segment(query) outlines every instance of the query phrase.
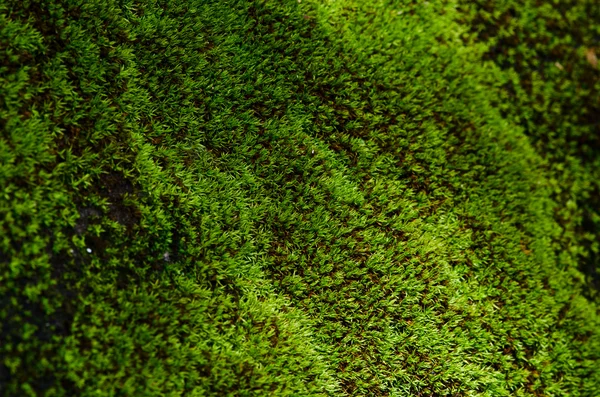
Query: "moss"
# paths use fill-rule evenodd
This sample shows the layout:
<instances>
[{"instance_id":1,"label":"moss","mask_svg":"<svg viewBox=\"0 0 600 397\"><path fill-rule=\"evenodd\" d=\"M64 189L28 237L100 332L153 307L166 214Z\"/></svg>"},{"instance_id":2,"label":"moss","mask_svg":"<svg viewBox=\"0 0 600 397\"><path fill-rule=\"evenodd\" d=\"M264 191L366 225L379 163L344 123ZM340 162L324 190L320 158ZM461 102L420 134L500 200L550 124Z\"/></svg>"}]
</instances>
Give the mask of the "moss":
<instances>
[{"instance_id":1,"label":"moss","mask_svg":"<svg viewBox=\"0 0 600 397\"><path fill-rule=\"evenodd\" d=\"M589 55L598 36L594 12L585 1L570 4L409 2L215 1L8 1L0 6L0 123L5 132L0 141L0 281L0 391L7 395L278 395L453 395L597 395L600 382L598 296L594 287L598 246L596 127L598 73Z\"/></svg>"}]
</instances>

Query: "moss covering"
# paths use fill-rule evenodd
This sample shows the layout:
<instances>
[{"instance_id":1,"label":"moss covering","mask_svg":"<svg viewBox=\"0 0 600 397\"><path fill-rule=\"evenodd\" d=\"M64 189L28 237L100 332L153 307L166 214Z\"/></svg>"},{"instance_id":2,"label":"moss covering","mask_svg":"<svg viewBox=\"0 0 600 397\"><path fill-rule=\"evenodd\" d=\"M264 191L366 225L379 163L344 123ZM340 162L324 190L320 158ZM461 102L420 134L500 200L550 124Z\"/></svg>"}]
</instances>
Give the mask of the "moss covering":
<instances>
[{"instance_id":1,"label":"moss covering","mask_svg":"<svg viewBox=\"0 0 600 397\"><path fill-rule=\"evenodd\" d=\"M0 8L0 396L338 396L594 396L600 394L599 250L600 246L600 69L600 12L594 1L544 2L503 0L495 2L444 1L182 0L2 0Z\"/></svg>"}]
</instances>

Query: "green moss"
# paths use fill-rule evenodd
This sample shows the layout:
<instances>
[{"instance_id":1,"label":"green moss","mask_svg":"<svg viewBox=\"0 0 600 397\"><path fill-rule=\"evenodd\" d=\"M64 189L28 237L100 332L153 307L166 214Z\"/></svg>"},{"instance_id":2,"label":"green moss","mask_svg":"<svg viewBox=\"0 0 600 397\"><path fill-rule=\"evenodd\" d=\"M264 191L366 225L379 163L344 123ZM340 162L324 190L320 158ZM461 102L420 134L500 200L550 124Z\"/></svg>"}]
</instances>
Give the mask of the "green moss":
<instances>
[{"instance_id":1,"label":"green moss","mask_svg":"<svg viewBox=\"0 0 600 397\"><path fill-rule=\"evenodd\" d=\"M501 2L494 6L449 2L296 2L298 1L10 1L0 4L0 159L0 395L195 395L199 396L420 395L596 395L600 384L598 294L593 285L598 247L596 123L598 71L586 55L598 38L596 18L586 2L561 5Z\"/></svg>"}]
</instances>

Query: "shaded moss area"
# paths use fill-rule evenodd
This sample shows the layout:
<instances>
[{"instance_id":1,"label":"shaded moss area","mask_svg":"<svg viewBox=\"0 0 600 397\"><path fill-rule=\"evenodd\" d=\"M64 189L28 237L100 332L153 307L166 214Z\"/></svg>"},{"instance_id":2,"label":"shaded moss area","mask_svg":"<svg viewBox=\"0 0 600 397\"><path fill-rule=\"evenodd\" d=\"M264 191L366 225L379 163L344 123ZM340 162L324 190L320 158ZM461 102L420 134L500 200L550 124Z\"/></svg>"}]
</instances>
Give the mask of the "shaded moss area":
<instances>
[{"instance_id":1,"label":"shaded moss area","mask_svg":"<svg viewBox=\"0 0 600 397\"><path fill-rule=\"evenodd\" d=\"M599 393L598 241L598 64L594 64L599 20L591 3L538 4L384 1L373 2L251 1L6 1L0 4L0 234L0 395L363 396L432 395L530 396L553 395L593 396Z\"/></svg>"},{"instance_id":2,"label":"shaded moss area","mask_svg":"<svg viewBox=\"0 0 600 397\"><path fill-rule=\"evenodd\" d=\"M462 5L465 9L474 39L485 43L489 46L484 58L495 62L505 71L507 76L498 96L498 105L504 116L522 126L536 149L543 156L553 187L553 196L557 203L556 218L564 229L564 237L558 242L563 250L576 251L580 270L585 274L590 288L586 295L596 296L600 286L600 216L598 210L600 206L600 82L598 77L600 49L600 10L594 1L563 1L559 2L519 1L467 3Z\"/></svg>"}]
</instances>

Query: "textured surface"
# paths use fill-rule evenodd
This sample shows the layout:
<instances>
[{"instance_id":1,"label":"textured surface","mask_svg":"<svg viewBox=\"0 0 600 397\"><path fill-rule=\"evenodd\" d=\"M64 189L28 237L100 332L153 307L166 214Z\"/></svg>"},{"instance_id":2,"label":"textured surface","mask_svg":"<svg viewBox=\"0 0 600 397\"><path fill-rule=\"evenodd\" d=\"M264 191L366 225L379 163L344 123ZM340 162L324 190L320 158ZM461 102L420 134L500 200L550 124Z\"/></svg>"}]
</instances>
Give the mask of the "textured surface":
<instances>
[{"instance_id":1,"label":"textured surface","mask_svg":"<svg viewBox=\"0 0 600 397\"><path fill-rule=\"evenodd\" d=\"M600 394L599 215L600 16L593 0L563 3L501 0L492 5L467 1L276 1L124 0L54 1L2 0L0 8L0 394L10 396L289 396L333 395L370 396L594 396Z\"/></svg>"}]
</instances>

